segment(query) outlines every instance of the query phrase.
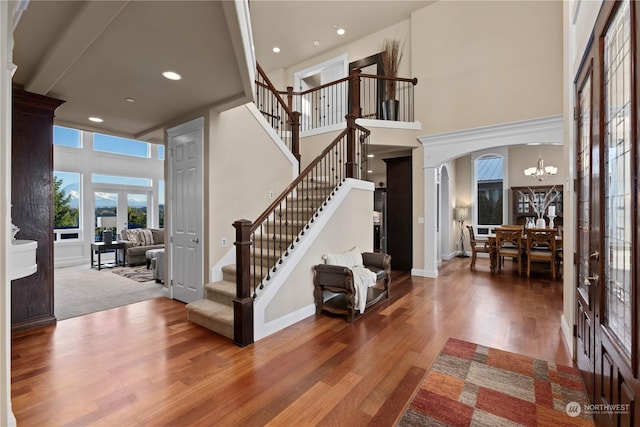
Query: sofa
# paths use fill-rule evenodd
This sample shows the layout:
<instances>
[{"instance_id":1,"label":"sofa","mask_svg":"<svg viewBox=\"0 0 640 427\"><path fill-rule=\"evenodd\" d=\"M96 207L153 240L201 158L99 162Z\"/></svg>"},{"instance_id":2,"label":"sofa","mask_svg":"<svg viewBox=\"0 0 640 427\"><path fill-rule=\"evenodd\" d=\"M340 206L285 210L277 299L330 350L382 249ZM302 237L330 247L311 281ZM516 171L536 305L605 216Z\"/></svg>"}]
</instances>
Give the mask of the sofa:
<instances>
[{"instance_id":1,"label":"sofa","mask_svg":"<svg viewBox=\"0 0 640 427\"><path fill-rule=\"evenodd\" d=\"M125 264L131 266L146 264L146 251L153 249L164 249L164 229L136 228L138 229L123 229L120 233L118 240L125 243Z\"/></svg>"},{"instance_id":2,"label":"sofa","mask_svg":"<svg viewBox=\"0 0 640 427\"><path fill-rule=\"evenodd\" d=\"M313 267L314 275L314 297L316 308L316 314L320 314L324 311L335 314L345 314L348 322L353 323L357 311L361 314L368 308L390 297L391 269L391 256L383 253L362 252L356 247L349 251L338 254L325 254L324 258L325 264L318 264Z\"/></svg>"}]
</instances>

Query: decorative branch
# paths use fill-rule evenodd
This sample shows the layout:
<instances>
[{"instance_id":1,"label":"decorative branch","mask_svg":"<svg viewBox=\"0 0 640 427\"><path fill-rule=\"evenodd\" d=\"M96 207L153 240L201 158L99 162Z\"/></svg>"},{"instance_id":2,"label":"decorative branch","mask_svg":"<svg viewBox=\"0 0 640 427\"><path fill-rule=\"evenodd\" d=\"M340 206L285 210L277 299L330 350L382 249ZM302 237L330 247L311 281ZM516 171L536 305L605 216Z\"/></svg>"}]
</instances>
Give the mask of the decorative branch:
<instances>
[{"instance_id":1,"label":"decorative branch","mask_svg":"<svg viewBox=\"0 0 640 427\"><path fill-rule=\"evenodd\" d=\"M533 209L539 220L543 217L549 205L555 201L559 197L560 193L554 185L545 195L543 199L536 198L536 195L533 189L529 187L529 194L526 194L520 191L518 192L523 199L528 202Z\"/></svg>"}]
</instances>

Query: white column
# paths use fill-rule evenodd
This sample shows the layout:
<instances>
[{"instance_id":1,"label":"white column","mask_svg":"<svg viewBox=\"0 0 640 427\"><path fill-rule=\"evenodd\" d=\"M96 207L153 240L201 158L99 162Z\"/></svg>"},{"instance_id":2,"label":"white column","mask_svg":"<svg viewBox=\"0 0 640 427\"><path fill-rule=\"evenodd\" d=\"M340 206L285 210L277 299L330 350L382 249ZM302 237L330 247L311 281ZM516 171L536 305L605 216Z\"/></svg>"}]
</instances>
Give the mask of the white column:
<instances>
[{"instance_id":1,"label":"white column","mask_svg":"<svg viewBox=\"0 0 640 427\"><path fill-rule=\"evenodd\" d=\"M437 250L438 246L437 235L437 226L436 222L437 216L437 195L438 167L430 166L424 166L424 203L425 207L424 240L424 276L434 278L438 277L438 269Z\"/></svg>"},{"instance_id":2,"label":"white column","mask_svg":"<svg viewBox=\"0 0 640 427\"><path fill-rule=\"evenodd\" d=\"M15 426L16 422L11 405L11 376L10 372L11 364L11 284L9 277L7 261L10 242L8 230L10 226L11 192L11 143L12 77L16 67L12 62L12 56L13 40L12 35L13 19L8 2L0 1L0 66L0 190L0 308L2 319L0 323L0 341L1 345L0 356L0 425Z\"/></svg>"}]
</instances>

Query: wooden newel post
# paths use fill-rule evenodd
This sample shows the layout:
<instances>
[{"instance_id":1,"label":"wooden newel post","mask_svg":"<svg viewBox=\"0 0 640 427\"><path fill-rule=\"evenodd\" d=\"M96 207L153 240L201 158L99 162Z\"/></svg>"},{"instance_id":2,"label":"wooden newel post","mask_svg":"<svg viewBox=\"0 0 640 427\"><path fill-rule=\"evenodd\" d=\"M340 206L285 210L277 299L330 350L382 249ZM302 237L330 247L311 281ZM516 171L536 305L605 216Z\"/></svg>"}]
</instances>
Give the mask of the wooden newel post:
<instances>
[{"instance_id":1,"label":"wooden newel post","mask_svg":"<svg viewBox=\"0 0 640 427\"><path fill-rule=\"evenodd\" d=\"M351 114L358 118L362 116L361 100L360 93L360 87L361 79L360 77L361 73L361 69L357 68L354 68L351 73L352 91L352 109Z\"/></svg>"},{"instance_id":2,"label":"wooden newel post","mask_svg":"<svg viewBox=\"0 0 640 427\"><path fill-rule=\"evenodd\" d=\"M356 157L356 142L357 140L356 135L356 131L355 122L356 116L352 114L346 115L348 133L347 134L347 159L345 165L346 169L345 173L347 178L353 178L358 179L358 163Z\"/></svg>"},{"instance_id":3,"label":"wooden newel post","mask_svg":"<svg viewBox=\"0 0 640 427\"><path fill-rule=\"evenodd\" d=\"M288 86L287 89L287 106L289 110L289 111L293 111L293 88L292 86Z\"/></svg>"},{"instance_id":4,"label":"wooden newel post","mask_svg":"<svg viewBox=\"0 0 640 427\"><path fill-rule=\"evenodd\" d=\"M301 158L300 149L299 139L300 135L300 112L293 111L291 115L292 118L291 123L292 147L291 148L292 153L298 161L299 167L299 173L300 171L300 162Z\"/></svg>"},{"instance_id":5,"label":"wooden newel post","mask_svg":"<svg viewBox=\"0 0 640 427\"><path fill-rule=\"evenodd\" d=\"M253 324L253 297L251 292L250 271L250 247L252 244L250 237L250 230L253 224L250 221L242 219L234 222L233 225L236 230L236 240L234 244L236 247L236 298L234 298L234 343L242 347L254 343Z\"/></svg>"}]
</instances>

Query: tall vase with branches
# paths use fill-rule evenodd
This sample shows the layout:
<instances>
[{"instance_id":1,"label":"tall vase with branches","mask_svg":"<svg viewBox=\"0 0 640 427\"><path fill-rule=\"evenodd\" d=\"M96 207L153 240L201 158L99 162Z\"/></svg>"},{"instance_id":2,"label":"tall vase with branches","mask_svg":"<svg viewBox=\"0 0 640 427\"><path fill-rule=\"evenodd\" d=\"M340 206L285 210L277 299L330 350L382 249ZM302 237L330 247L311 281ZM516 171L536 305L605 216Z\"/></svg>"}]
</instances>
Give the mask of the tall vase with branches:
<instances>
[{"instance_id":1,"label":"tall vase with branches","mask_svg":"<svg viewBox=\"0 0 640 427\"><path fill-rule=\"evenodd\" d=\"M403 55L404 43L401 44L400 39L390 38L386 38L381 45L381 59L384 76L390 79L385 79L385 88L383 106L383 118L387 120L397 120L398 105L399 103L396 99L396 80L399 68Z\"/></svg>"}]
</instances>

